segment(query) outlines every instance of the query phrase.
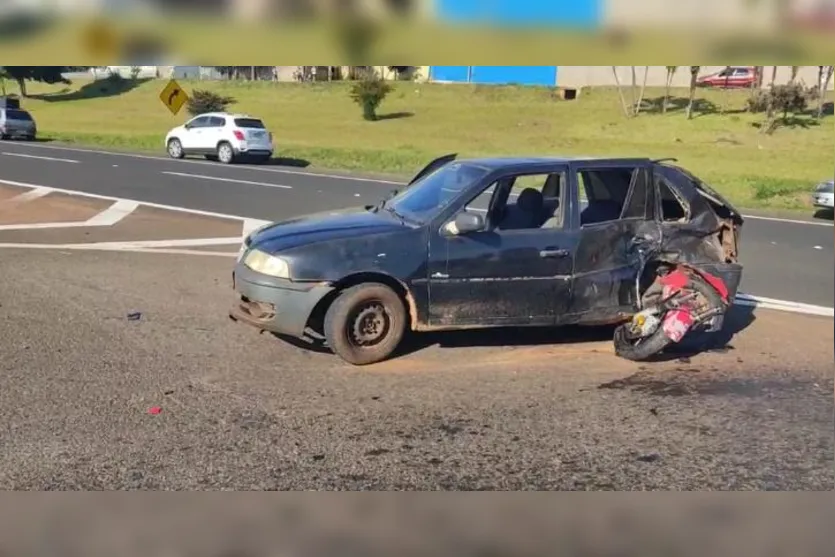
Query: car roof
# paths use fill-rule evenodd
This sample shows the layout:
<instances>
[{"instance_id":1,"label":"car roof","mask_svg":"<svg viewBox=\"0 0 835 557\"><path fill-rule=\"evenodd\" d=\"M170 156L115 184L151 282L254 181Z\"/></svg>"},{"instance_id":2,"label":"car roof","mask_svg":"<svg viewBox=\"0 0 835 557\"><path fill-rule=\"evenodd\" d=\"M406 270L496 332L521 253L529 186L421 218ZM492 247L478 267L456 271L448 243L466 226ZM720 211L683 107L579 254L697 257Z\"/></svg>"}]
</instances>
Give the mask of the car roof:
<instances>
[{"instance_id":1,"label":"car roof","mask_svg":"<svg viewBox=\"0 0 835 557\"><path fill-rule=\"evenodd\" d=\"M606 163L645 164L652 161L648 158L642 158L575 156L526 156L517 156L513 157L492 157L461 159L454 162L480 167L491 170L510 169L523 169L530 166L540 166L575 163Z\"/></svg>"},{"instance_id":2,"label":"car roof","mask_svg":"<svg viewBox=\"0 0 835 557\"><path fill-rule=\"evenodd\" d=\"M215 112L206 113L200 114L195 117L204 117L208 116L232 118L238 118L261 119L247 114L239 113Z\"/></svg>"}]
</instances>

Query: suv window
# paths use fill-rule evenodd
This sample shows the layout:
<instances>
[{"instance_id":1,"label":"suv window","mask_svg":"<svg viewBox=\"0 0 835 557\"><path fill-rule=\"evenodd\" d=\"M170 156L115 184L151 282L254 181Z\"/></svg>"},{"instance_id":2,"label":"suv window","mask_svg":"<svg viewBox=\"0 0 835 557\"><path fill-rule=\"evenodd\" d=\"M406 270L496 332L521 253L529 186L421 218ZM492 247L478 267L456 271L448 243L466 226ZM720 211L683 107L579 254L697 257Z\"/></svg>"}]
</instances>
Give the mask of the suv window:
<instances>
[{"instance_id":1,"label":"suv window","mask_svg":"<svg viewBox=\"0 0 835 557\"><path fill-rule=\"evenodd\" d=\"M209 122L211 117L206 116L202 116L194 119L187 124L192 128L199 128L208 127Z\"/></svg>"},{"instance_id":2,"label":"suv window","mask_svg":"<svg viewBox=\"0 0 835 557\"><path fill-rule=\"evenodd\" d=\"M585 226L620 220L632 183L639 170L633 167L621 167L619 168L593 169L581 169L577 175L581 208L581 226Z\"/></svg>"},{"instance_id":3,"label":"suv window","mask_svg":"<svg viewBox=\"0 0 835 557\"><path fill-rule=\"evenodd\" d=\"M6 118L12 120L29 121L33 121L31 115L27 112L23 110L11 109L6 109Z\"/></svg>"},{"instance_id":4,"label":"suv window","mask_svg":"<svg viewBox=\"0 0 835 557\"><path fill-rule=\"evenodd\" d=\"M265 129L266 128L262 121L258 119L250 118L236 118L234 121L235 125L240 128Z\"/></svg>"},{"instance_id":5,"label":"suv window","mask_svg":"<svg viewBox=\"0 0 835 557\"><path fill-rule=\"evenodd\" d=\"M206 127L223 127L227 124L225 118L215 116L209 118L208 123Z\"/></svg>"}]
</instances>

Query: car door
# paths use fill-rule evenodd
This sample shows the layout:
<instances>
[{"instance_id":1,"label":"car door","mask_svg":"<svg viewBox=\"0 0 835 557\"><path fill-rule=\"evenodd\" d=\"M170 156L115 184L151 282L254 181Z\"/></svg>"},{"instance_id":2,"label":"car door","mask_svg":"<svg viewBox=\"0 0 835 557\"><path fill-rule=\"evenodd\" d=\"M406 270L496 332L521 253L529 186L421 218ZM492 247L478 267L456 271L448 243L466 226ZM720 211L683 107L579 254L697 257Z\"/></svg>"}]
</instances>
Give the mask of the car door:
<instances>
[{"instance_id":1,"label":"car door","mask_svg":"<svg viewBox=\"0 0 835 557\"><path fill-rule=\"evenodd\" d=\"M184 124L183 131L180 141L185 151L192 152L197 152L201 151L201 145L205 145L205 140L203 134L206 127L208 126L209 120L209 116L199 116Z\"/></svg>"},{"instance_id":2,"label":"car door","mask_svg":"<svg viewBox=\"0 0 835 557\"><path fill-rule=\"evenodd\" d=\"M565 203L563 190L557 219L550 219L550 227L513 230L500 230L498 217L506 207L512 182L505 179L484 186L442 222L430 229L427 272L429 288L429 325L436 327L468 327L514 325L554 325L570 304L572 267L576 238L564 225ZM485 214L484 230L460 235L449 235L443 225L454 220L458 210ZM554 168L550 172L565 172L564 168ZM491 201L484 201L485 194Z\"/></svg>"},{"instance_id":3,"label":"car door","mask_svg":"<svg viewBox=\"0 0 835 557\"><path fill-rule=\"evenodd\" d=\"M654 218L654 198L649 163L640 162L616 163L584 163L573 167L571 174L572 187L576 188L579 197L588 197L588 203L580 214L579 240L575 258L570 322L593 323L613 321L623 314L633 311L636 302L635 281L639 268L632 241L643 226Z\"/></svg>"},{"instance_id":4,"label":"car door","mask_svg":"<svg viewBox=\"0 0 835 557\"><path fill-rule=\"evenodd\" d=\"M205 127L201 129L199 149L206 153L215 153L219 142L224 138L224 131L226 124L226 118L218 116L211 116L206 123Z\"/></svg>"}]
</instances>

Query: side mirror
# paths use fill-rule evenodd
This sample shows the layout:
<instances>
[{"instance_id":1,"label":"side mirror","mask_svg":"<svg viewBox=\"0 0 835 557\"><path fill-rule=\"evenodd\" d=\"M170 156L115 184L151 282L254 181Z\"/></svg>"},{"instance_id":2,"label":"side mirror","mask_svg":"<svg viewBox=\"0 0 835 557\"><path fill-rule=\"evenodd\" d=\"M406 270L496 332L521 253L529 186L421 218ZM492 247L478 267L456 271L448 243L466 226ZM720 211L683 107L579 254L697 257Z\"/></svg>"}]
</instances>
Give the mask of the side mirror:
<instances>
[{"instance_id":1,"label":"side mirror","mask_svg":"<svg viewBox=\"0 0 835 557\"><path fill-rule=\"evenodd\" d=\"M458 214L454 220L446 224L444 228L445 232L450 235L457 236L480 231L484 229L485 223L484 218L479 214L464 211Z\"/></svg>"},{"instance_id":2,"label":"side mirror","mask_svg":"<svg viewBox=\"0 0 835 557\"><path fill-rule=\"evenodd\" d=\"M185 130L190 130L193 126L190 124L186 124L183 126Z\"/></svg>"}]
</instances>

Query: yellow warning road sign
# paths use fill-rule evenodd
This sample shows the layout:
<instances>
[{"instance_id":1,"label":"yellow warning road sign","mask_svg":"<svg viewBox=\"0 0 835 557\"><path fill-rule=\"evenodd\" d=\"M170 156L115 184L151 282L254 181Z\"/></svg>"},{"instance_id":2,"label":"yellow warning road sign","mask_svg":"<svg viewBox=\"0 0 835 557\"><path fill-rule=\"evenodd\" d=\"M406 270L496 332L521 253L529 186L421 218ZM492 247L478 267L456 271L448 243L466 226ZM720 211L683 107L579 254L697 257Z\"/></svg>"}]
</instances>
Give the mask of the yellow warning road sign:
<instances>
[{"instance_id":1,"label":"yellow warning road sign","mask_svg":"<svg viewBox=\"0 0 835 557\"><path fill-rule=\"evenodd\" d=\"M175 115L179 113L185 103L189 100L189 96L180 86L175 79L171 79L161 93L159 97L162 103Z\"/></svg>"}]
</instances>

